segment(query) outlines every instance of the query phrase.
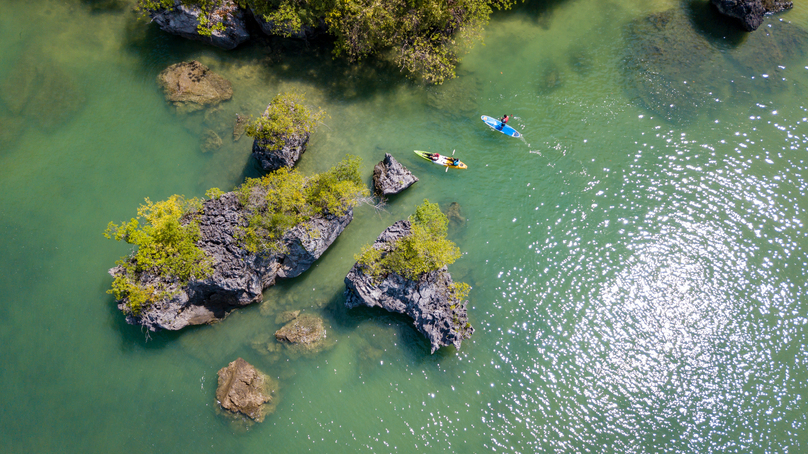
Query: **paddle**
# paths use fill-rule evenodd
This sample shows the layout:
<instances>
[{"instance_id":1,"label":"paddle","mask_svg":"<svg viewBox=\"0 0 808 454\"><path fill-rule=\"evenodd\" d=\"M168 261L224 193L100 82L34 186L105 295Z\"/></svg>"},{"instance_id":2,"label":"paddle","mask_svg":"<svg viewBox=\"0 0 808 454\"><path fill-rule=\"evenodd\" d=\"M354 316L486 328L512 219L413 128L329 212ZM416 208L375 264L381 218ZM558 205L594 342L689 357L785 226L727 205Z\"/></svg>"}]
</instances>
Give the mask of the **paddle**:
<instances>
[{"instance_id":1,"label":"paddle","mask_svg":"<svg viewBox=\"0 0 808 454\"><path fill-rule=\"evenodd\" d=\"M445 169L445 173L449 172L448 171L448 167L449 169L448 165ZM453 156L454 156L456 150L453 149L452 157Z\"/></svg>"}]
</instances>

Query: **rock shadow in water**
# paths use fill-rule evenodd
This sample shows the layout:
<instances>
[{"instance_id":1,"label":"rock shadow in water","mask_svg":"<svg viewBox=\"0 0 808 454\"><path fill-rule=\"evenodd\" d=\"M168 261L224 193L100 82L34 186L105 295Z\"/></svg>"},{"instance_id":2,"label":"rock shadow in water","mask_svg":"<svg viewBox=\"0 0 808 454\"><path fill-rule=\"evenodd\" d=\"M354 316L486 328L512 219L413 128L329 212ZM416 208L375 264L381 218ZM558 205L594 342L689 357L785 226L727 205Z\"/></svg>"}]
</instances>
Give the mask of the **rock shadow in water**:
<instances>
[{"instance_id":1,"label":"rock shadow in water","mask_svg":"<svg viewBox=\"0 0 808 454\"><path fill-rule=\"evenodd\" d=\"M625 61L625 75L630 86L634 88L635 94L648 109L654 111L668 120L677 123L686 121L695 117L699 111L711 108L717 98L726 98L726 92L718 93L718 84L723 84L721 55L703 36L695 32L688 17L679 10L667 10L633 22L628 26L627 40L628 46Z\"/></svg>"},{"instance_id":2,"label":"rock shadow in water","mask_svg":"<svg viewBox=\"0 0 808 454\"><path fill-rule=\"evenodd\" d=\"M537 93L545 95L551 93L562 87L565 79L564 74L557 64L554 59L544 59L539 67L539 74L537 84Z\"/></svg>"},{"instance_id":3,"label":"rock shadow in water","mask_svg":"<svg viewBox=\"0 0 808 454\"><path fill-rule=\"evenodd\" d=\"M739 36L737 31L727 28L723 18L717 18L715 27L727 33L720 37L705 31L708 25L692 19L694 9L682 8L653 14L629 24L626 35L627 46L623 70L630 97L636 99L647 108L671 122L683 124L692 121L719 105L718 100L725 101L734 96L745 96L763 91L772 93L784 90L787 86L777 74L791 61L804 54L808 38L808 32L790 23L778 21L754 33ZM714 14L706 10L700 10L706 15Z\"/></svg>"},{"instance_id":4,"label":"rock shadow in water","mask_svg":"<svg viewBox=\"0 0 808 454\"><path fill-rule=\"evenodd\" d=\"M12 115L23 118L25 124L46 130L53 130L73 118L84 106L86 101L85 94L72 77L64 71L50 58L26 52L13 64L13 68L8 75L0 84L0 101Z\"/></svg>"},{"instance_id":5,"label":"rock shadow in water","mask_svg":"<svg viewBox=\"0 0 808 454\"><path fill-rule=\"evenodd\" d=\"M93 13L121 12L127 8L132 2L128 0L81 0L84 5Z\"/></svg>"}]
</instances>

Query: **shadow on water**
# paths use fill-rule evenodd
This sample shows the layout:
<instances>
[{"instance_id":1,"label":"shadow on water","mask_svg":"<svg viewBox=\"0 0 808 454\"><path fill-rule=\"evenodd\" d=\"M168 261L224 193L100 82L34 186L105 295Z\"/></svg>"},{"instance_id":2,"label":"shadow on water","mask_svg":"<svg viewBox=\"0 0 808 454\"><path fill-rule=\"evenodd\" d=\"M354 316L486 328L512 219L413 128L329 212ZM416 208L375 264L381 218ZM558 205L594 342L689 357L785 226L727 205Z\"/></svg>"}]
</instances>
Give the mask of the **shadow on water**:
<instances>
[{"instance_id":1,"label":"shadow on water","mask_svg":"<svg viewBox=\"0 0 808 454\"><path fill-rule=\"evenodd\" d=\"M554 13L563 3L570 3L570 0L535 0L527 1L517 2L510 11L530 17L534 17L538 26L546 30L550 28L552 23ZM509 11L495 11L492 17L504 14L509 14Z\"/></svg>"},{"instance_id":2,"label":"shadow on water","mask_svg":"<svg viewBox=\"0 0 808 454\"><path fill-rule=\"evenodd\" d=\"M697 0L684 0L682 3L682 8L692 24L695 31L701 35L712 44L720 48L733 48L739 46L747 37L749 33L742 29L738 20L720 13L716 7L709 1Z\"/></svg>"},{"instance_id":3,"label":"shadow on water","mask_svg":"<svg viewBox=\"0 0 808 454\"><path fill-rule=\"evenodd\" d=\"M265 36L253 21L247 22L251 39L232 50L226 51L199 41L187 39L164 32L154 23L148 23L147 19L132 19L127 25L124 48L131 54L143 60L143 64L134 66L141 68L145 76L154 77L168 65L197 58L202 54L212 54L226 65L253 66L258 77L267 85L275 85L284 82L305 82L317 86L329 100L365 100L395 90L399 85L412 82L391 62L377 57L354 63L343 57L333 57L334 43L332 38L324 36L308 40Z\"/></svg>"},{"instance_id":4,"label":"shadow on water","mask_svg":"<svg viewBox=\"0 0 808 454\"><path fill-rule=\"evenodd\" d=\"M369 345L368 350L379 349L389 351L393 350L400 351L413 364L438 363L445 359L454 357L458 351L452 346L444 347L431 354L431 345L426 336L418 331L413 324L413 320L410 316L389 312L380 308L358 307L351 309L346 308L344 295L340 291L323 310L324 315L330 319L333 327L345 334L355 334L367 341Z\"/></svg>"},{"instance_id":5,"label":"shadow on water","mask_svg":"<svg viewBox=\"0 0 808 454\"><path fill-rule=\"evenodd\" d=\"M145 327L128 324L124 315L117 307L114 300L110 297L106 299L106 306L109 317L110 328L117 333L120 340L120 350L125 353L133 353L139 351L144 351L161 350L173 343L184 333L201 327L194 326L178 331L165 331L149 332ZM102 292L108 290L105 287Z\"/></svg>"},{"instance_id":6,"label":"shadow on water","mask_svg":"<svg viewBox=\"0 0 808 454\"><path fill-rule=\"evenodd\" d=\"M132 2L127 0L81 0L81 3L85 5L93 13L97 13L120 12L125 10Z\"/></svg>"}]
</instances>

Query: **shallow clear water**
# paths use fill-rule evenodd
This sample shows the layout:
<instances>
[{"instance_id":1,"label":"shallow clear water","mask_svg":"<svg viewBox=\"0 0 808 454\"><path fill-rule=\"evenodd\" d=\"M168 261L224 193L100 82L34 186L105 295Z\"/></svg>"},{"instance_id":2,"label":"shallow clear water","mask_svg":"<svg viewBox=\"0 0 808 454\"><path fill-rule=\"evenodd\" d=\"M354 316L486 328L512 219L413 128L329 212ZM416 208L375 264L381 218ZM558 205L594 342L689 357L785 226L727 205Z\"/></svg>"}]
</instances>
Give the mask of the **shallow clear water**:
<instances>
[{"instance_id":1,"label":"shallow clear water","mask_svg":"<svg viewBox=\"0 0 808 454\"><path fill-rule=\"evenodd\" d=\"M0 319L0 380L7 390L0 397L0 436L5 452L424 452L797 453L808 443L806 295L808 184L808 61L803 54L769 79L726 69L714 84L729 95L690 122L667 122L645 107L623 80L627 23L668 8L695 8L675 1L535 1L494 17L484 37L464 58L459 78L440 87L419 88L382 64L349 65L331 58L327 47L282 41L225 52L170 36L135 19L126 2L25 2L0 0L0 82L5 88L0 109ZM107 222L128 219L146 196L156 201L175 193L199 197L212 186L229 189L258 172L249 158L250 140L232 141L231 127L236 113L258 115L275 93L296 87L330 114L298 166L305 173L325 170L347 153L361 155L369 182L372 166L390 151L421 179L416 185L390 200L384 212L361 206L348 229L309 273L266 291L264 303L236 312L221 324L147 336L124 322L106 291L112 279L105 272L129 248L101 237ZM405 318L372 311L345 311L341 295L354 253L423 200L460 204L467 221L449 232L466 255L450 268L455 279L471 283L470 318L477 332L459 351L444 349L434 354ZM216 372L239 355L281 381L277 412L247 429L215 412ZM234 97L217 112L180 117L166 105L154 79L166 65L197 58L234 83ZM335 347L312 358L273 358L253 346L276 329L275 316L288 308L325 316ZM457 153L470 170L446 173L413 155L411 149ZM478 116L513 113L524 142L488 130ZM199 139L208 128L222 136L223 148L204 154ZM779 18L806 28L808 8L800 4ZM711 36L716 47L733 46Z\"/></svg>"}]
</instances>

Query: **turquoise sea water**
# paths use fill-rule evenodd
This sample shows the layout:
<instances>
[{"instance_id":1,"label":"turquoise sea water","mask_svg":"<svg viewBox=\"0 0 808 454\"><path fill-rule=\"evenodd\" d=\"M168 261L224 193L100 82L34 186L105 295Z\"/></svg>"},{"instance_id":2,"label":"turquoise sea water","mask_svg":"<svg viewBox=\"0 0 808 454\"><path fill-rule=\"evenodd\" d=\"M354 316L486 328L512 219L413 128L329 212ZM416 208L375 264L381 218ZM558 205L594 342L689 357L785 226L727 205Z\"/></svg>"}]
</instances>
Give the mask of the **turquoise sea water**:
<instances>
[{"instance_id":1,"label":"turquoise sea water","mask_svg":"<svg viewBox=\"0 0 808 454\"><path fill-rule=\"evenodd\" d=\"M718 71L716 104L688 121L668 122L646 108L624 78L628 23L668 8L700 12L699 2L562 0L532 1L509 12L495 14L480 43L465 56L457 79L439 87L423 88L382 64L351 65L332 59L327 44L272 40L226 52L165 34L135 17L126 1L0 1L0 384L0 438L4 452L305 452L799 453L808 450L807 353L808 182L808 49L767 77L734 69ZM361 155L369 182L373 165L389 151L421 179L411 189L389 200L384 212L361 206L347 230L309 272L265 292L265 302L236 312L220 324L149 336L124 322L106 291L112 279L105 273L129 248L101 237L108 222L129 219L146 196L157 201L175 193L200 197L209 187L231 188L258 172L250 159L250 140L232 141L234 114L258 115L275 93L292 88L305 91L309 100L329 112L298 167L305 173L325 170L347 153ZM472 284L469 317L477 332L459 351L446 347L435 354L405 318L372 311L345 311L341 294L355 253L393 222L407 216L424 197L443 205L458 202L467 221L452 226L449 234L466 254L449 269L455 278ZM216 371L240 355L281 382L277 411L257 426L234 423L215 410ZM167 106L154 78L167 65L196 58L233 82L235 96L218 111L181 116ZM277 329L275 315L291 308L324 315L335 347L312 358L276 357L256 347ZM414 156L413 149L456 153L470 169L448 173ZM478 116L509 113L524 142L488 130ZM791 11L771 19L808 27L808 7L800 3ZM203 153L199 139L209 128L221 135L223 148ZM727 51L744 43L709 34L710 44Z\"/></svg>"}]
</instances>

